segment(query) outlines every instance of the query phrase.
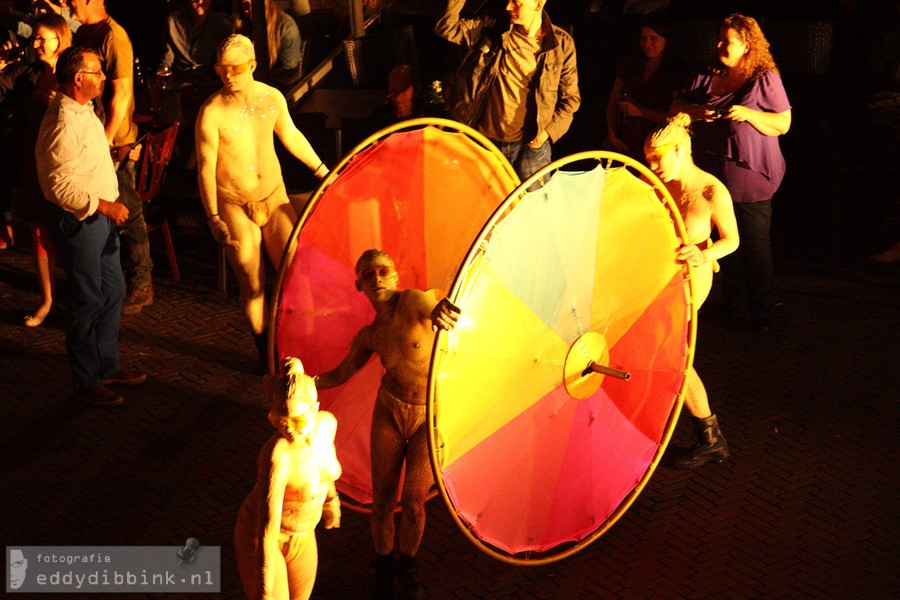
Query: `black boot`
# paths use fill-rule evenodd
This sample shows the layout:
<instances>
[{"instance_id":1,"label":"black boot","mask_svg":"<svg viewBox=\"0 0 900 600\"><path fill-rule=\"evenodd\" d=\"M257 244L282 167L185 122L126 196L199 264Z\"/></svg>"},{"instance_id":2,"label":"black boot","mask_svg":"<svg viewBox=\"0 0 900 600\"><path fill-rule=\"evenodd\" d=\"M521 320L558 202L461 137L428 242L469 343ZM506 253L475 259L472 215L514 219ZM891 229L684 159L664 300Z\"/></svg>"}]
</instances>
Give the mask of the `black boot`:
<instances>
[{"instance_id":1,"label":"black boot","mask_svg":"<svg viewBox=\"0 0 900 600\"><path fill-rule=\"evenodd\" d=\"M373 598L376 600L392 600L394 596L395 566L393 556L390 554L377 556L373 563L375 570L375 586Z\"/></svg>"},{"instance_id":2,"label":"black boot","mask_svg":"<svg viewBox=\"0 0 900 600\"><path fill-rule=\"evenodd\" d=\"M258 352L258 365L257 370L259 375L264 375L268 373L268 366L267 345L268 331L266 330L258 334L253 333L254 344Z\"/></svg>"},{"instance_id":3,"label":"black boot","mask_svg":"<svg viewBox=\"0 0 900 600\"><path fill-rule=\"evenodd\" d=\"M700 466L708 462L723 462L729 458L730 454L727 444L719 428L716 416L712 413L709 417L701 419L691 416L694 429L695 443L685 456L675 461L674 467L680 469L692 469Z\"/></svg>"},{"instance_id":4,"label":"black boot","mask_svg":"<svg viewBox=\"0 0 900 600\"><path fill-rule=\"evenodd\" d=\"M403 600L424 600L425 596L425 589L416 581L417 567L415 557L407 557L401 554L399 559L398 568L398 579L400 583L401 591Z\"/></svg>"}]
</instances>

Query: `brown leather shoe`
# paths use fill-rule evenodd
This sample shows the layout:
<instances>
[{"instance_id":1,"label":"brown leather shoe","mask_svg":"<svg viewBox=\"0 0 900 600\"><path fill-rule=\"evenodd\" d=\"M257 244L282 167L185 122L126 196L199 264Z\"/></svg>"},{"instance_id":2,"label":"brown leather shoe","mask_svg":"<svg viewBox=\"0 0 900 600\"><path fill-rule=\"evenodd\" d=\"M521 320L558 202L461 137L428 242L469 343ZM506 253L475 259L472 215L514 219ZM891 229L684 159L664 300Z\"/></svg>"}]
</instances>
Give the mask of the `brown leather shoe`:
<instances>
[{"instance_id":1,"label":"brown leather shoe","mask_svg":"<svg viewBox=\"0 0 900 600\"><path fill-rule=\"evenodd\" d=\"M76 393L76 398L86 403L98 406L105 406L110 407L122 405L125 402L123 397L106 387L102 385L94 389L84 392Z\"/></svg>"},{"instance_id":2,"label":"brown leather shoe","mask_svg":"<svg viewBox=\"0 0 900 600\"><path fill-rule=\"evenodd\" d=\"M154 293L152 283L134 285L131 292L125 299L122 306L122 314L129 315L140 313L144 307L152 304L154 300Z\"/></svg>"},{"instance_id":3,"label":"brown leather shoe","mask_svg":"<svg viewBox=\"0 0 900 600\"><path fill-rule=\"evenodd\" d=\"M147 374L121 370L116 373L109 375L101 380L104 386L119 385L131 386L141 384L147 380Z\"/></svg>"}]
</instances>

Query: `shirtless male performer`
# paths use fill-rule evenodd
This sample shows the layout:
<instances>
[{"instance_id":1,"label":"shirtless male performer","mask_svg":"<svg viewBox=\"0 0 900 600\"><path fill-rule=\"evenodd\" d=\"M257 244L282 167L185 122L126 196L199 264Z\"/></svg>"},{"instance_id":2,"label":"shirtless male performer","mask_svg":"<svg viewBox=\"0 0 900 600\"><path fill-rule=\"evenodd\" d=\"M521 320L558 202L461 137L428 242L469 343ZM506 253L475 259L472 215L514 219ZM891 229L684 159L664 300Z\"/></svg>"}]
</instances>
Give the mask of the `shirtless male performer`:
<instances>
[{"instance_id":1,"label":"shirtless male performer","mask_svg":"<svg viewBox=\"0 0 900 600\"><path fill-rule=\"evenodd\" d=\"M297 218L287 195L274 145L274 132L289 152L306 165L321 179L329 170L291 119L285 98L278 90L253 79L256 64L254 48L248 37L235 34L225 39L219 47L215 69L224 85L201 106L195 127L199 190L213 238L226 248L226 253L238 279L241 306L250 323L262 369L266 367L265 347L266 341L265 265L261 252L261 244L277 269Z\"/></svg>"},{"instance_id":2,"label":"shirtless male performer","mask_svg":"<svg viewBox=\"0 0 900 600\"><path fill-rule=\"evenodd\" d=\"M392 258L381 250L370 249L363 253L356 264L356 288L363 293L375 309L375 319L356 334L348 354L336 368L314 378L318 389L340 386L365 366L373 354L377 354L386 372L382 378L373 413L371 436L371 453L373 492L371 527L376 554L376 598L393 597L394 573L393 553L395 497L404 460L406 464L405 478L400 503L402 508L398 542L400 554L397 572L404 598L421 598L425 592L415 579L415 557L422 538L425 522L425 499L433 481L427 447L427 432L424 427L427 377L434 338L433 329L453 329L460 310L445 298L439 301L434 292L414 289L398 290L398 275Z\"/></svg>"}]
</instances>

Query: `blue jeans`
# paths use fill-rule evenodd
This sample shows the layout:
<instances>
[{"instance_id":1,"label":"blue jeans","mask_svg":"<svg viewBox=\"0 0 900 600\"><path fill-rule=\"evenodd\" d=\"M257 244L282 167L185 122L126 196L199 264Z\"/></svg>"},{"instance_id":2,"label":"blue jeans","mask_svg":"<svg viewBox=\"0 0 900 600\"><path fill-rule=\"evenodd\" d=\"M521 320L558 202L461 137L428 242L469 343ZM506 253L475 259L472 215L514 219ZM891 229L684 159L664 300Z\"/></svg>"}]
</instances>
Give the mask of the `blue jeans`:
<instances>
[{"instance_id":1,"label":"blue jeans","mask_svg":"<svg viewBox=\"0 0 900 600\"><path fill-rule=\"evenodd\" d=\"M115 226L107 217L96 213L80 222L70 213L54 206L48 210L48 232L57 251L58 258L66 273L68 318L65 341L76 392L86 392L99 387L102 380L120 370L118 339L120 313L125 294L125 284L120 262L119 241Z\"/></svg>"},{"instance_id":2,"label":"blue jeans","mask_svg":"<svg viewBox=\"0 0 900 600\"><path fill-rule=\"evenodd\" d=\"M513 167L522 182L542 168L551 163L551 143L548 138L541 147L531 149L525 141L511 142L499 142L492 140ZM530 185L527 191L534 191L542 186L546 181L546 177Z\"/></svg>"}]
</instances>

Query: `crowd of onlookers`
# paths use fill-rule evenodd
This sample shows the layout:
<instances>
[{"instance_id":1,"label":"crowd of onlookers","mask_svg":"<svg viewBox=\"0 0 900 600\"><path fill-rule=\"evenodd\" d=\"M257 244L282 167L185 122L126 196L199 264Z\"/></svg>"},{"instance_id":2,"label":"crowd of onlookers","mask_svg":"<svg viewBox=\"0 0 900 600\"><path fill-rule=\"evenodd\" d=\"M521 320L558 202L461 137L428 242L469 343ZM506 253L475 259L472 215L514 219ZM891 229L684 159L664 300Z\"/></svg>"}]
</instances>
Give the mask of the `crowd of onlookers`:
<instances>
[{"instance_id":1,"label":"crowd of onlookers","mask_svg":"<svg viewBox=\"0 0 900 600\"><path fill-rule=\"evenodd\" d=\"M106 0L103 4L120 19L118 23L104 11L120 42L105 58L106 89L98 110L105 113L111 145L124 147L134 141L134 102L145 100L147 82L160 80L183 86L181 114L190 122L204 99L221 84L213 69L219 44L231 33L243 33L258 46L265 40L267 58L254 75L284 91L303 75L305 39L327 30L329 35L346 36L347 3L335 0L264 0L266 31L254 31L253 0L149 0L139 9L120 0ZM623 47L579 48L577 71L582 95L594 94L588 101L565 110L582 111L575 121L578 131L562 142L563 151L584 146L587 129L591 138L589 147L600 147L643 160L643 139L669 116L671 101L693 66L679 57L679 30L664 14L688 19L727 10L707 2L688 3L677 0L551 0L549 10L580 45L584 42L577 34L580 15L623 15L635 50L626 56ZM40 196L30 155L38 116L53 95L55 59L74 40L99 42L91 22L85 29L77 11L92 11L82 0L0 0L0 154L0 173L7 184L0 189L0 250L14 244L13 207L22 223L32 223L37 273L44 291L42 302L26 319L27 326L39 326L53 304L53 255L34 208ZM425 115L443 116L454 92L462 87L448 64L463 57L461 51L448 61L422 56L421 65L398 65L387 82L389 101L352 131L359 139L399 119ZM867 53L861 80L873 86L870 115L889 128L896 126L896 18L880 23L863 48ZM138 202L122 240L129 258L126 269L130 291L127 309L137 311L152 301L151 266ZM818 8L844 29L850 26L844 17L862 16L861 7L828 4ZM133 164L121 162L123 196L133 187ZM727 9L746 7L771 12L775 7L766 2L726 2ZM445 0L432 0L416 6L426 10L443 11ZM502 144L509 143L495 121L490 137ZM365 0L366 15L386 4L380 0ZM482 8L502 14L502 2L487 3ZM433 101L432 79L445 87ZM598 60L603 61L600 75L609 81L596 85ZM612 42L621 45L626 36L621 30ZM191 127L182 127L184 137L191 139ZM551 129L551 143L562 134ZM834 63L847 59L833 55Z\"/></svg>"},{"instance_id":2,"label":"crowd of onlookers","mask_svg":"<svg viewBox=\"0 0 900 600\"><path fill-rule=\"evenodd\" d=\"M161 0L143 5L146 20L140 26L134 23L135 7L109 2L74 0L0 0L0 155L0 175L5 183L0 190L0 251L14 244L13 216L31 229L36 267L42 291L42 301L23 321L29 327L39 326L53 307L55 255L43 224L42 198L34 167L33 150L40 119L58 87L54 71L59 55L72 44L94 47L101 55L106 82L101 102L94 102L99 115L107 125L109 143L124 153L118 164L120 197L130 205L130 217L122 228L123 266L130 290L123 307L126 314L137 312L153 301L150 258L145 223L135 188L134 163L140 149L129 147L136 141L135 106L151 92L149 82L167 87L184 86L182 113L188 117L195 116L201 102L220 85L213 70L218 46L228 35L238 32L255 37L252 0ZM315 10L331 10L331 2L264 0L266 31L255 35L265 38L268 47L267 80L279 87L287 87L301 77L302 43L297 21ZM127 29L107 11L117 7L129 25ZM128 160L128 150L134 150L134 159Z\"/></svg>"}]
</instances>

